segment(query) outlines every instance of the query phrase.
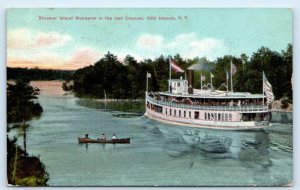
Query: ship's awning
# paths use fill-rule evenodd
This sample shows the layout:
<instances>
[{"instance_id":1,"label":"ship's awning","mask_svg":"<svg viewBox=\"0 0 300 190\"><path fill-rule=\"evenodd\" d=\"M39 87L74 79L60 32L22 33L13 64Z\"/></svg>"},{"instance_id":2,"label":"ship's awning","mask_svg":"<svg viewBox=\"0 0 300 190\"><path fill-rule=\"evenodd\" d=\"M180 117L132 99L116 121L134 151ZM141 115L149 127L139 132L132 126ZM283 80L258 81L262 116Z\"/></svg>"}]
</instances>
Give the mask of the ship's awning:
<instances>
[{"instance_id":1,"label":"ship's awning","mask_svg":"<svg viewBox=\"0 0 300 190\"><path fill-rule=\"evenodd\" d=\"M199 71L199 70L206 71L211 71L215 68L213 66L205 64L206 63L197 63L199 64L194 64L187 68L187 70L192 70L196 71L194 70Z\"/></svg>"},{"instance_id":2,"label":"ship's awning","mask_svg":"<svg viewBox=\"0 0 300 190\"><path fill-rule=\"evenodd\" d=\"M198 98L217 99L261 99L266 96L261 95L263 94L253 94L246 92L232 92L220 91L202 90L194 89L194 93L192 94L177 94L166 92L159 92L159 94L167 96L179 97Z\"/></svg>"}]
</instances>

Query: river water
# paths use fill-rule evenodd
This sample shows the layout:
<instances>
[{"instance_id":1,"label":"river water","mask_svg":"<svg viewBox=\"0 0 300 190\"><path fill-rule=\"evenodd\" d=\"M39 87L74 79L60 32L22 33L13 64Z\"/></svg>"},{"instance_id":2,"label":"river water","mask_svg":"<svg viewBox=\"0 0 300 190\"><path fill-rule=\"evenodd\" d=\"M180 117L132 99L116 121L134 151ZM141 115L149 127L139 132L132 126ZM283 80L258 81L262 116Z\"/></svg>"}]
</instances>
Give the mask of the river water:
<instances>
[{"instance_id":1,"label":"river water","mask_svg":"<svg viewBox=\"0 0 300 190\"><path fill-rule=\"evenodd\" d=\"M168 125L151 120L143 116L143 102L127 103L109 103L105 104L97 100L75 98L72 94L65 94L61 88L61 82L53 81L49 82L33 82L32 85L40 88L41 93L38 100L44 109L42 116L29 122L30 126L27 130L27 151L31 154L40 156L50 176L48 183L51 186L281 186L293 183L293 138L292 113L273 113L273 126L263 130L235 131L228 131L212 129L202 129L180 126ZM87 133L92 138L97 138L104 132L108 138L115 132L118 138L132 137L131 144L108 144L104 145L98 144L79 144L77 138ZM18 136L18 143L22 144L22 130L15 129L10 132L8 136Z\"/></svg>"}]
</instances>

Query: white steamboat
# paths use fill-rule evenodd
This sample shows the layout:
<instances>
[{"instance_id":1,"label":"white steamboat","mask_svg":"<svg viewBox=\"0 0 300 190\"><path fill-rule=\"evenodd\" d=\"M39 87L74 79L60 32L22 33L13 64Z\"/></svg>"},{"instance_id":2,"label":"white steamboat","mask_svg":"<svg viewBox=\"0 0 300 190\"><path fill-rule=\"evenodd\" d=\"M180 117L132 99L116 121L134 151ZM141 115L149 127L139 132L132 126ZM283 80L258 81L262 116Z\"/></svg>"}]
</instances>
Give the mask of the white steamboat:
<instances>
[{"instance_id":1,"label":"white steamboat","mask_svg":"<svg viewBox=\"0 0 300 190\"><path fill-rule=\"evenodd\" d=\"M268 92L265 91L269 84L264 75L263 86L263 94L253 94L241 92L235 92L225 91L213 90L213 87L206 89L194 89L189 85L187 80L181 79L169 79L169 91L163 92L146 92L146 96L145 100L146 106L146 116L152 119L172 124L181 125L204 128L211 128L235 130L262 128L270 126L271 112L268 105ZM147 73L147 80L149 76Z\"/></svg>"}]
</instances>

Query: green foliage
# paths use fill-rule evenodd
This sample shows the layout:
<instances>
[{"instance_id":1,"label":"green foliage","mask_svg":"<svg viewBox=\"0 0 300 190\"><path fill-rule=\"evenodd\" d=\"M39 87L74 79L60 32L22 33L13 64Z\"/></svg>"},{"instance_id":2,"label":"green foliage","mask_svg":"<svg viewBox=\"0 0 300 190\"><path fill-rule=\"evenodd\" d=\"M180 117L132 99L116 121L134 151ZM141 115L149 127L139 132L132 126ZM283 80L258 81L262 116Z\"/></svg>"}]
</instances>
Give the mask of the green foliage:
<instances>
[{"instance_id":1,"label":"green foliage","mask_svg":"<svg viewBox=\"0 0 300 190\"><path fill-rule=\"evenodd\" d=\"M17 139L10 140L7 136L7 171L8 183L13 185L28 186L45 186L49 178L44 165L38 157L28 156L28 153L20 148L16 143ZM25 121L30 119L35 116L39 116L43 111L42 107L37 103L33 102L39 94L39 88L34 88L29 84L29 80L23 78L15 81L15 84L7 83L7 121L8 123ZM15 124L10 128L7 127L7 131L13 128L19 128L24 125ZM30 126L25 124L25 128Z\"/></svg>"},{"instance_id":2,"label":"green foliage","mask_svg":"<svg viewBox=\"0 0 300 190\"><path fill-rule=\"evenodd\" d=\"M20 78L20 76L25 77L31 80L66 80L70 79L74 71L65 70L61 70L43 69L35 68L31 69L25 68L9 68L8 66L7 71L7 79L10 80L15 80Z\"/></svg>"},{"instance_id":3,"label":"green foliage","mask_svg":"<svg viewBox=\"0 0 300 190\"><path fill-rule=\"evenodd\" d=\"M226 82L226 76L225 69L230 73L230 60L237 68L237 73L233 77L233 81L234 91L246 92L255 93L262 93L262 72L264 71L266 75L268 80L272 86L274 95L276 99L280 99L280 98L285 96L292 100L292 88L291 84L292 68L292 46L293 45L289 44L286 50L280 53L276 52L264 47L261 48L251 56L249 61L247 55L243 54L240 57L226 56L217 59L216 63L216 67L213 73L214 73L215 77L213 83L217 87ZM230 81L229 84L230 87Z\"/></svg>"},{"instance_id":4,"label":"green foliage","mask_svg":"<svg viewBox=\"0 0 300 190\"><path fill-rule=\"evenodd\" d=\"M73 74L74 86L74 90L78 96L82 95L91 97L104 98L104 90L109 98L121 99L126 98L132 99L139 98L143 98L146 85L146 72L148 71L152 76L149 80L149 91L168 91L169 67L169 56L166 57L162 55L153 60L147 59L139 62L133 57L128 55L122 63L118 61L116 56L108 52L105 56L93 65L78 70ZM209 68L202 71L196 71L194 74L194 87L200 88L200 72L207 77L203 84L210 82L210 74L209 70L214 74L213 85L217 90L222 84L226 84L226 70L230 75L230 61L237 67L237 72L233 77L233 81L234 91L242 91L254 93L262 93L262 72L264 71L273 88L273 92L276 99L286 96L292 100L291 76L292 76L292 46L290 43L286 50L279 53L263 47L249 57L245 53L238 57L227 55L219 58L213 62L208 61L205 57L185 60L178 54L171 58L180 66L185 69L194 64L200 63ZM179 78L185 74L172 72L172 78ZM226 90L224 86L221 90ZM229 90L230 88L230 80L229 82Z\"/></svg>"},{"instance_id":5,"label":"green foliage","mask_svg":"<svg viewBox=\"0 0 300 190\"><path fill-rule=\"evenodd\" d=\"M66 91L71 91L73 88L73 83L72 82L68 80L68 81L63 82L62 87L63 90Z\"/></svg>"},{"instance_id":6,"label":"green foliage","mask_svg":"<svg viewBox=\"0 0 300 190\"><path fill-rule=\"evenodd\" d=\"M43 111L43 110L39 103L35 103L33 99L37 99L37 95L39 94L39 90L38 88L34 88L30 85L28 80L21 79L15 81L15 84L11 84L7 83L7 119L8 123L15 122L20 122L26 120L28 120L35 116L40 116Z\"/></svg>"},{"instance_id":7,"label":"green foliage","mask_svg":"<svg viewBox=\"0 0 300 190\"><path fill-rule=\"evenodd\" d=\"M45 167L38 157L30 156L18 146L16 142L17 140L16 138L12 140L11 141L8 137L7 140L7 171L8 183L13 185L28 186L45 186L49 178L49 176L45 169Z\"/></svg>"},{"instance_id":8,"label":"green foliage","mask_svg":"<svg viewBox=\"0 0 300 190\"><path fill-rule=\"evenodd\" d=\"M290 103L292 103L291 100L290 100L286 97L285 97L281 99L281 108L284 109L288 108Z\"/></svg>"}]
</instances>

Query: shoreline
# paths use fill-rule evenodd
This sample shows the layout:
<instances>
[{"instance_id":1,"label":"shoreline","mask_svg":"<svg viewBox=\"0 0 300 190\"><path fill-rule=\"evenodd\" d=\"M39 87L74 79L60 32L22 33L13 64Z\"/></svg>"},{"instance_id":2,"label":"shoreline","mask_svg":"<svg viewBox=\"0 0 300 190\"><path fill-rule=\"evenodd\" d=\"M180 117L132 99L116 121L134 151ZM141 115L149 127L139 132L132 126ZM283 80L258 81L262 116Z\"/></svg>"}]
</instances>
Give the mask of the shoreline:
<instances>
[{"instance_id":1,"label":"shoreline","mask_svg":"<svg viewBox=\"0 0 300 190\"><path fill-rule=\"evenodd\" d=\"M96 101L101 102L142 102L146 100L144 99L96 99Z\"/></svg>"}]
</instances>

